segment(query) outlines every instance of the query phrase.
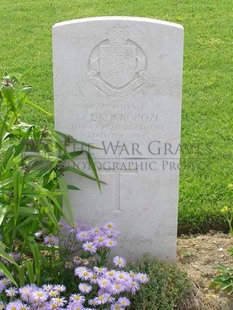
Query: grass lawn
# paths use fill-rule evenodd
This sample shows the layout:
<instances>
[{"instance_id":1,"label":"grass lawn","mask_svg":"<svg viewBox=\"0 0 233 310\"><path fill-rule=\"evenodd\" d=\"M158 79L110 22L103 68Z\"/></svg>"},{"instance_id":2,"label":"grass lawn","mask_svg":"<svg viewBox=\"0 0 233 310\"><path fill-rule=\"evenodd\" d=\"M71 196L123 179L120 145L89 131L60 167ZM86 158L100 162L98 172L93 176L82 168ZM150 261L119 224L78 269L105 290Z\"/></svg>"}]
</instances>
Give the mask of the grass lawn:
<instances>
[{"instance_id":1,"label":"grass lawn","mask_svg":"<svg viewBox=\"0 0 233 310\"><path fill-rule=\"evenodd\" d=\"M232 171L233 167L233 106L231 98L232 92L232 0L215 1L211 0L202 0L198 1L188 0L74 0L17 0L13 1L0 0L0 72L21 73L23 83L32 85L34 90L31 99L42 107L53 112L52 56L51 28L57 22L85 17L113 15L136 16L154 18L179 23L185 27L185 34L182 125L182 150L180 188L179 221L179 233L204 231L210 228L221 229L227 228L219 210L225 205L231 205L233 192L227 188L228 183L233 183ZM39 116L29 108L24 117L28 121L43 124L49 127L53 127L53 119Z\"/></svg>"}]
</instances>

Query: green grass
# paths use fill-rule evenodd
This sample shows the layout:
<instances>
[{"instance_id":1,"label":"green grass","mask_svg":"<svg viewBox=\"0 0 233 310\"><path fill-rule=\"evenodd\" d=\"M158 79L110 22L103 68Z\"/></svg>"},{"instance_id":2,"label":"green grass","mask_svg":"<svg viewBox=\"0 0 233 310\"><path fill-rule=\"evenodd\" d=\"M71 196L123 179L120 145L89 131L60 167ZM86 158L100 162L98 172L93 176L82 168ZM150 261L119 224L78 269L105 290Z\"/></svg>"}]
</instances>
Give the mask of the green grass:
<instances>
[{"instance_id":1,"label":"green grass","mask_svg":"<svg viewBox=\"0 0 233 310\"><path fill-rule=\"evenodd\" d=\"M53 24L62 21L84 17L111 15L137 16L155 18L180 23L184 26L185 32L182 126L182 144L192 146L192 151L182 150L180 183L179 232L199 232L211 229L228 229L219 211L223 205L232 204L232 193L227 188L227 184L232 182L233 154L233 106L231 101L232 89L232 0L226 0L219 1L207 0L193 1L189 0L111 0L17 0L13 1L1 0L0 5L0 72L21 73L23 83L33 85L32 100L51 112L53 111L52 64L52 53L51 30ZM39 123L49 127L53 127L53 119L46 117L42 117L28 108L25 116L27 121ZM199 145L200 152L196 151Z\"/></svg>"}]
</instances>

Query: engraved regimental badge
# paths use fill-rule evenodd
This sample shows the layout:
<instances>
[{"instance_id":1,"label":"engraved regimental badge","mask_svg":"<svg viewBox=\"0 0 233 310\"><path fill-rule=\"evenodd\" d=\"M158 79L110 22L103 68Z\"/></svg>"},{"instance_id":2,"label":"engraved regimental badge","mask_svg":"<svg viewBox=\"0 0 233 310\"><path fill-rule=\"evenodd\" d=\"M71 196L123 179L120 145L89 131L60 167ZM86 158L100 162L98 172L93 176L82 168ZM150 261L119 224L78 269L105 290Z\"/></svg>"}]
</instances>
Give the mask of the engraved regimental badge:
<instances>
[{"instance_id":1,"label":"engraved regimental badge","mask_svg":"<svg viewBox=\"0 0 233 310\"><path fill-rule=\"evenodd\" d=\"M147 61L145 53L139 45L128 39L127 30L123 27L118 25L111 28L110 29L107 34L107 39L99 43L91 52L88 62L88 72L86 76L89 82L110 97L118 98L122 98L130 94L148 82L150 78L150 75L147 71Z\"/></svg>"}]
</instances>

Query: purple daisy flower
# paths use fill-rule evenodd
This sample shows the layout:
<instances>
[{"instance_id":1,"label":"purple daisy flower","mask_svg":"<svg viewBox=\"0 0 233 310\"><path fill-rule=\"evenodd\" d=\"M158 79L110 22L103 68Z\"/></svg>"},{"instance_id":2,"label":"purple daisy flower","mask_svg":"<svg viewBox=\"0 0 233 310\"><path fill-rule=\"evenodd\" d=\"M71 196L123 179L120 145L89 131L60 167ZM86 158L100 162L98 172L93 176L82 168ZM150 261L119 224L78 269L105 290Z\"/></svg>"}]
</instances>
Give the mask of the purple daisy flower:
<instances>
[{"instance_id":1,"label":"purple daisy flower","mask_svg":"<svg viewBox=\"0 0 233 310\"><path fill-rule=\"evenodd\" d=\"M44 244L50 246L57 246L59 243L59 238L55 236L51 235L49 235L45 237L44 240Z\"/></svg>"},{"instance_id":2,"label":"purple daisy flower","mask_svg":"<svg viewBox=\"0 0 233 310\"><path fill-rule=\"evenodd\" d=\"M116 256L115 258L114 256L113 262L116 267L120 267L121 268L125 267L126 263L126 260L122 257Z\"/></svg>"},{"instance_id":3,"label":"purple daisy flower","mask_svg":"<svg viewBox=\"0 0 233 310\"><path fill-rule=\"evenodd\" d=\"M85 283L80 283L78 287L81 292L85 294L89 293L92 289L92 286Z\"/></svg>"},{"instance_id":4,"label":"purple daisy flower","mask_svg":"<svg viewBox=\"0 0 233 310\"><path fill-rule=\"evenodd\" d=\"M93 242L90 242L88 241L84 243L82 247L83 247L84 251L88 252L92 254L96 253L97 249L97 248Z\"/></svg>"}]
</instances>

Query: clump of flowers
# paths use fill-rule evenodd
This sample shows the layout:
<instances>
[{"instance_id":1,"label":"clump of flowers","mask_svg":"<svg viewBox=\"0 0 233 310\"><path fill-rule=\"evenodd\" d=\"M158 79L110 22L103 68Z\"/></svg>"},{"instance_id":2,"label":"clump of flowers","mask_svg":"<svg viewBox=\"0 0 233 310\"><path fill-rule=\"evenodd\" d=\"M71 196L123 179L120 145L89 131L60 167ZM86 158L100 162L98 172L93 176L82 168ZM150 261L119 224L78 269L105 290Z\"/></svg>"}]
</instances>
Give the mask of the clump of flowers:
<instances>
[{"instance_id":1,"label":"clump of flowers","mask_svg":"<svg viewBox=\"0 0 233 310\"><path fill-rule=\"evenodd\" d=\"M10 310L65 309L74 310L89 309L122 310L127 308L130 304L129 296L136 293L140 289L140 285L148 282L148 278L146 274L141 273L127 272L122 269L126 264L126 260L122 257L117 256L113 258L113 262L112 267L106 267L111 249L117 246L116 238L119 233L116 227L113 223L107 223L100 227L91 228L87 224L81 223L77 223L72 227L68 226L65 222L60 222L61 235L58 239L57 236L38 234L42 244L52 251L44 251L44 257L49 256L51 266L52 276L56 268L57 277L51 277L47 276L47 281L40 286L33 283L28 283L20 287L11 286L12 284L4 274L0 272L0 291L2 298L0 305L0 309Z\"/></svg>"}]
</instances>

